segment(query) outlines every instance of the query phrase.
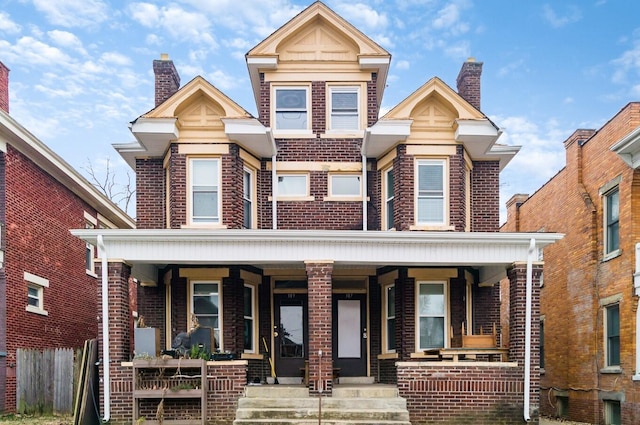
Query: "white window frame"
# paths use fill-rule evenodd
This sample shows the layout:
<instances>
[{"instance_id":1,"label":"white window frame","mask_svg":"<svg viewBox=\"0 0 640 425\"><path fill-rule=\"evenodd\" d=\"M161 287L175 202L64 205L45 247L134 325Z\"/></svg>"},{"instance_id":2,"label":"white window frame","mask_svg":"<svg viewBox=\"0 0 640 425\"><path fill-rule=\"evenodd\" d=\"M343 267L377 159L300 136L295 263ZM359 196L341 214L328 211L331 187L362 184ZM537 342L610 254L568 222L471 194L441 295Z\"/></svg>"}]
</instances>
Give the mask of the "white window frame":
<instances>
[{"instance_id":1,"label":"white window frame","mask_svg":"<svg viewBox=\"0 0 640 425\"><path fill-rule=\"evenodd\" d=\"M415 205L415 221L417 226L446 226L449 220L448 213L448 204L449 200L448 187L448 164L446 159L416 159L415 166L415 170L414 185L415 189L414 193ZM419 188L419 175L421 166L440 166L442 169L442 190L431 194L427 193L421 194ZM420 213L419 199L442 199L442 220L429 219L424 221L420 221Z\"/></svg>"},{"instance_id":2,"label":"white window frame","mask_svg":"<svg viewBox=\"0 0 640 425\"><path fill-rule=\"evenodd\" d=\"M247 353L256 353L258 352L257 348L259 347L258 342L258 325L257 310L258 312L257 303L257 292L258 288L257 285L246 283L244 285L244 289L249 289L251 294L251 310L250 315L244 314L244 291L243 294L243 315L244 321L250 321L251 323L252 334L251 343L252 346L248 348L245 343L244 352Z\"/></svg>"},{"instance_id":3,"label":"white window frame","mask_svg":"<svg viewBox=\"0 0 640 425\"><path fill-rule=\"evenodd\" d=\"M27 291L27 300L26 311L41 315L48 316L48 312L44 308L44 288L49 288L49 280L28 272L24 272L23 278L26 283ZM37 306L31 305L28 301L29 299L33 299L37 300L38 304ZM29 295L28 289L32 289L36 291L36 297Z\"/></svg>"},{"instance_id":4,"label":"white window frame","mask_svg":"<svg viewBox=\"0 0 640 425\"><path fill-rule=\"evenodd\" d=\"M382 213L383 221L383 230L389 230L394 228L395 223L393 219L393 207L395 196L393 185L393 182L389 182L389 177L394 180L393 167L389 167L382 171L383 178L382 183L383 215Z\"/></svg>"},{"instance_id":5,"label":"white window frame","mask_svg":"<svg viewBox=\"0 0 640 425\"><path fill-rule=\"evenodd\" d=\"M196 285L201 284L217 284L218 310L218 327L214 328L214 335L218 350L223 351L223 309L222 302L223 298L222 291L222 280L191 280L189 284L190 293L189 294L189 316L187 320L188 322L187 328L190 329L191 325L191 314L195 314L194 302L195 290ZM216 348L212 348L212 351L216 351Z\"/></svg>"},{"instance_id":6,"label":"white window frame","mask_svg":"<svg viewBox=\"0 0 640 425\"><path fill-rule=\"evenodd\" d=\"M383 317L384 329L383 336L384 334L383 345L383 353L396 353L396 348L389 348L389 321L393 320L395 324L396 317L395 314L395 307L393 313L389 313L389 290L393 288L394 292L394 303L397 303L397 294L395 294L396 285L393 282L392 284L383 285Z\"/></svg>"},{"instance_id":7,"label":"white window frame","mask_svg":"<svg viewBox=\"0 0 640 425\"><path fill-rule=\"evenodd\" d=\"M309 196L310 188L310 177L308 173L279 173L277 176L278 187L277 190L277 199L286 199L305 198ZM281 182L288 178L304 178L304 185L305 189L301 192L295 192L285 193L282 189Z\"/></svg>"},{"instance_id":8,"label":"white window frame","mask_svg":"<svg viewBox=\"0 0 640 425\"><path fill-rule=\"evenodd\" d=\"M352 199L361 200L362 198L362 174L346 173L329 173L329 198L348 198ZM335 188L340 187L336 182L341 179L357 179L358 185L357 184L358 190L354 193L344 193L342 194L333 192Z\"/></svg>"},{"instance_id":9,"label":"white window frame","mask_svg":"<svg viewBox=\"0 0 640 425\"><path fill-rule=\"evenodd\" d=\"M422 352L427 349L436 348L444 348L449 347L450 343L449 338L449 321L448 316L449 312L448 287L447 282L443 281L418 281L415 286L415 318L416 322L415 327L415 336L416 352ZM430 347L422 346L420 338L420 319L424 317L443 317L443 323L442 333L443 337L443 347ZM442 287L443 303L443 313L441 314L422 315L420 309L420 288L424 285L438 285Z\"/></svg>"},{"instance_id":10,"label":"white window frame","mask_svg":"<svg viewBox=\"0 0 640 425\"><path fill-rule=\"evenodd\" d=\"M311 100L310 96L311 90L309 85L273 85L271 94L272 102L272 128L274 129L274 133L283 134L311 134L311 118L312 120L311 111ZM278 108L277 100L278 96L277 95L279 91L285 91L287 90L305 90L305 106L304 111L300 108L300 113L304 113L306 116L306 125L302 128L287 129L287 128L278 128L278 113L282 112L282 110L287 108ZM291 111L291 113L295 113L297 111Z\"/></svg>"},{"instance_id":11,"label":"white window frame","mask_svg":"<svg viewBox=\"0 0 640 425\"><path fill-rule=\"evenodd\" d=\"M610 369L615 368L621 368L621 347L620 343L621 339L621 335L620 306L619 302L609 304L604 306L603 323L604 345L604 361L605 367ZM618 363L611 363L610 357L611 353L610 347L610 343L612 336L609 335L608 322L609 310L615 307L618 312L618 335L614 335L618 341L617 353Z\"/></svg>"},{"instance_id":12,"label":"white window frame","mask_svg":"<svg viewBox=\"0 0 640 425\"><path fill-rule=\"evenodd\" d=\"M256 171L252 168L245 166L243 170L243 228L254 229L257 227L256 222L256 206L255 201L257 184L256 186ZM246 178L248 175L250 179L248 187L250 193L247 193L247 185ZM249 204L248 212L249 216L247 219L247 210L246 205Z\"/></svg>"},{"instance_id":13,"label":"white window frame","mask_svg":"<svg viewBox=\"0 0 640 425\"><path fill-rule=\"evenodd\" d=\"M95 246L86 241L85 246L85 270L87 274L96 277L95 268L95 262L97 254ZM85 229L95 229L98 224L98 219L85 211L84 213L85 225Z\"/></svg>"},{"instance_id":14,"label":"white window frame","mask_svg":"<svg viewBox=\"0 0 640 425\"><path fill-rule=\"evenodd\" d=\"M603 245L605 257L616 256L620 250L620 195L619 186L616 186L603 194L603 224L604 230ZM610 214L610 207L611 199L615 193L617 200L617 210L616 212L617 216L615 220L611 219ZM617 245L615 248L610 246L612 242L611 232L614 226L617 238Z\"/></svg>"},{"instance_id":15,"label":"white window frame","mask_svg":"<svg viewBox=\"0 0 640 425\"><path fill-rule=\"evenodd\" d=\"M188 177L189 175L188 184L189 224L196 226L219 225L222 223L222 202L221 179L221 158L217 157L190 157L188 160ZM215 163L217 168L215 175L216 181L215 181L208 185L201 185L201 187L209 187L211 191L215 191L217 197L216 201L217 205L217 210L212 217L194 217L194 194L196 193L193 174L194 168L194 164L197 162L206 162Z\"/></svg>"},{"instance_id":16,"label":"white window frame","mask_svg":"<svg viewBox=\"0 0 640 425\"><path fill-rule=\"evenodd\" d=\"M347 133L361 130L362 124L362 115L361 86L329 86L328 94L328 99L329 131L336 133ZM334 93L355 93L356 95L355 115L356 125L352 128L336 128L336 124L334 122L334 118L339 117L354 116L354 112L348 111L334 110L333 99Z\"/></svg>"}]
</instances>

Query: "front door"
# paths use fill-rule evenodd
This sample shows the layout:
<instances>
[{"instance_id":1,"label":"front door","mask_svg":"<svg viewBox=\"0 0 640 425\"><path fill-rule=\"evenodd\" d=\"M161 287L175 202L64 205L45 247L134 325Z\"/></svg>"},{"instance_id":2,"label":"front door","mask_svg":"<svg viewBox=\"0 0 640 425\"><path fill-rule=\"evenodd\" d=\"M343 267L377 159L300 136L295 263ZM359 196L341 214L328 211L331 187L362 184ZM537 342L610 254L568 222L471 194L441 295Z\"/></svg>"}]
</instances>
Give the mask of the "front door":
<instances>
[{"instance_id":1,"label":"front door","mask_svg":"<svg viewBox=\"0 0 640 425\"><path fill-rule=\"evenodd\" d=\"M366 303L366 295L359 293L350 293L346 294L333 294L333 301L333 360L334 368L339 368L339 375L347 377L360 376L367 376L367 354Z\"/></svg>"},{"instance_id":2,"label":"front door","mask_svg":"<svg viewBox=\"0 0 640 425\"><path fill-rule=\"evenodd\" d=\"M300 377L300 371L304 366L304 362L308 354L308 318L307 293L290 293L288 294L274 294L275 313L274 318L274 351L276 375L284 377Z\"/></svg>"}]
</instances>

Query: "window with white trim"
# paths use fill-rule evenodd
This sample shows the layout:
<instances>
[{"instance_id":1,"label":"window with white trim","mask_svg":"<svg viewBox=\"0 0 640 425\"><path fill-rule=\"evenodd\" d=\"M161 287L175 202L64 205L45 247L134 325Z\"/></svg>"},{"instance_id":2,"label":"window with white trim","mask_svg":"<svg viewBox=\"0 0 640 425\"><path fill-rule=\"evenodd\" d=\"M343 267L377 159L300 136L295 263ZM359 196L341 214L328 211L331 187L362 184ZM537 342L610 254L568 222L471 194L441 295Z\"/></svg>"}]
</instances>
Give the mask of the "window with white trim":
<instances>
[{"instance_id":1,"label":"window with white trim","mask_svg":"<svg viewBox=\"0 0 640 425\"><path fill-rule=\"evenodd\" d=\"M334 131L351 131L360 129L360 119L359 108L360 100L359 87L329 87L329 93L330 115L330 123L329 128Z\"/></svg>"},{"instance_id":2,"label":"window with white trim","mask_svg":"<svg viewBox=\"0 0 640 425\"><path fill-rule=\"evenodd\" d=\"M621 408L621 404L619 400L603 400L605 425L620 425L622 422Z\"/></svg>"},{"instance_id":3,"label":"window with white trim","mask_svg":"<svg viewBox=\"0 0 640 425\"><path fill-rule=\"evenodd\" d=\"M615 252L619 249L619 189L616 185L616 187L605 193L603 198L604 208L605 242L604 240L605 254L609 254Z\"/></svg>"},{"instance_id":4,"label":"window with white trim","mask_svg":"<svg viewBox=\"0 0 640 425\"><path fill-rule=\"evenodd\" d=\"M255 353L257 344L257 332L256 330L257 326L256 313L256 287L252 285L244 284L244 307L243 311L244 321L244 352L251 353Z\"/></svg>"},{"instance_id":5,"label":"window with white trim","mask_svg":"<svg viewBox=\"0 0 640 425\"><path fill-rule=\"evenodd\" d=\"M208 327L213 329L214 333L216 349L222 347L220 338L221 332L221 326L220 315L221 309L220 282L216 281L191 281L191 310L198 320L200 327Z\"/></svg>"},{"instance_id":6,"label":"window with white trim","mask_svg":"<svg viewBox=\"0 0 640 425\"><path fill-rule=\"evenodd\" d=\"M417 320L416 332L417 330L418 351L434 348L441 348L445 347L446 323L446 288L444 282L420 282L417 286L416 306Z\"/></svg>"},{"instance_id":7,"label":"window with white trim","mask_svg":"<svg viewBox=\"0 0 640 425\"><path fill-rule=\"evenodd\" d=\"M95 265L96 251L95 246L88 242L85 242L85 263L86 273L91 275L95 275ZM85 225L85 229L95 229L98 223L98 220L90 214L85 211L84 213Z\"/></svg>"},{"instance_id":8,"label":"window with white trim","mask_svg":"<svg viewBox=\"0 0 640 425\"><path fill-rule=\"evenodd\" d=\"M44 308L44 288L49 288L49 280L27 272L24 272L23 277L27 288L26 311L46 316L48 313Z\"/></svg>"},{"instance_id":9,"label":"window with white trim","mask_svg":"<svg viewBox=\"0 0 640 425\"><path fill-rule=\"evenodd\" d=\"M255 228L254 217L254 209L255 201L254 203L255 193L255 170L245 167L243 173L243 227L247 229Z\"/></svg>"},{"instance_id":10,"label":"window with white trim","mask_svg":"<svg viewBox=\"0 0 640 425\"><path fill-rule=\"evenodd\" d=\"M422 159L416 161L416 177L415 182L416 188L415 192L416 200L416 223L419 225L444 225L446 221L445 218L446 205L445 180L445 160L431 159Z\"/></svg>"},{"instance_id":11,"label":"window with white trim","mask_svg":"<svg viewBox=\"0 0 640 425\"><path fill-rule=\"evenodd\" d=\"M189 158L189 188L190 210L190 222L193 224L220 224L220 160L217 158Z\"/></svg>"},{"instance_id":12,"label":"window with white trim","mask_svg":"<svg viewBox=\"0 0 640 425\"><path fill-rule=\"evenodd\" d=\"M383 225L383 229L388 230L394 228L394 181L393 168L389 168L383 171L383 189L384 209L384 213L383 217L384 221Z\"/></svg>"},{"instance_id":13,"label":"window with white trim","mask_svg":"<svg viewBox=\"0 0 640 425\"><path fill-rule=\"evenodd\" d=\"M310 122L308 102L308 87L300 87L289 86L285 87L274 87L275 107L275 130L306 130L310 128Z\"/></svg>"},{"instance_id":14,"label":"window with white trim","mask_svg":"<svg viewBox=\"0 0 640 425\"><path fill-rule=\"evenodd\" d=\"M309 190L308 175L306 174L280 174L277 178L278 182L277 191L277 197L303 197L308 195Z\"/></svg>"},{"instance_id":15,"label":"window with white trim","mask_svg":"<svg viewBox=\"0 0 640 425\"><path fill-rule=\"evenodd\" d=\"M330 174L329 177L329 195L332 197L360 197L362 192L361 186L361 176L357 174Z\"/></svg>"},{"instance_id":16,"label":"window with white trim","mask_svg":"<svg viewBox=\"0 0 640 425\"><path fill-rule=\"evenodd\" d=\"M388 353L394 353L396 348L395 311L395 284L391 284L383 287L383 292L384 300L383 304L384 308L383 315L385 326L385 337L383 343L383 352Z\"/></svg>"},{"instance_id":17,"label":"window with white trim","mask_svg":"<svg viewBox=\"0 0 640 425\"><path fill-rule=\"evenodd\" d=\"M605 356L606 354L605 364L607 367L614 366L620 366L620 327L619 304L615 303L604 307L605 311L604 320L605 318Z\"/></svg>"}]
</instances>

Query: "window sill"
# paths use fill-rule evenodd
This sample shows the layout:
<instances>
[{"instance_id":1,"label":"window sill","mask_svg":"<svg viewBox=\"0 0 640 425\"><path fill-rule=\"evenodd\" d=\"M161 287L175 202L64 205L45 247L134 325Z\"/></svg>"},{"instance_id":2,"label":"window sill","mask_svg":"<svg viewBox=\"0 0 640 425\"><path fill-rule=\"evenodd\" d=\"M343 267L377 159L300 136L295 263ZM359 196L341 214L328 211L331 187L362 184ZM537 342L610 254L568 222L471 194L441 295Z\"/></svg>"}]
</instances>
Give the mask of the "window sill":
<instances>
[{"instance_id":1,"label":"window sill","mask_svg":"<svg viewBox=\"0 0 640 425\"><path fill-rule=\"evenodd\" d=\"M398 353L385 353L383 354L379 354L377 357L378 360L397 359L399 358Z\"/></svg>"},{"instance_id":2,"label":"window sill","mask_svg":"<svg viewBox=\"0 0 640 425\"><path fill-rule=\"evenodd\" d=\"M94 272L96 271L88 270L87 268L86 273L87 275L92 277L94 278L98 278L98 275Z\"/></svg>"},{"instance_id":3,"label":"window sill","mask_svg":"<svg viewBox=\"0 0 640 425\"><path fill-rule=\"evenodd\" d=\"M332 131L330 130L325 133L322 133L320 136L321 139L339 139L360 138L358 139L364 138L364 130L355 130L346 132L342 131Z\"/></svg>"},{"instance_id":4,"label":"window sill","mask_svg":"<svg viewBox=\"0 0 640 425\"><path fill-rule=\"evenodd\" d=\"M44 316L48 316L48 312L45 310L40 309L36 307L29 305L27 305L25 310L28 312L34 313L37 314Z\"/></svg>"},{"instance_id":5,"label":"window sill","mask_svg":"<svg viewBox=\"0 0 640 425\"><path fill-rule=\"evenodd\" d=\"M613 259L618 257L621 256L622 252L622 250L621 249L617 249L617 250L607 253L603 256L602 261L602 262L606 262Z\"/></svg>"},{"instance_id":6,"label":"window sill","mask_svg":"<svg viewBox=\"0 0 640 425\"><path fill-rule=\"evenodd\" d=\"M264 358L265 357L261 354L253 353L242 353L240 358L243 360L263 360Z\"/></svg>"},{"instance_id":7,"label":"window sill","mask_svg":"<svg viewBox=\"0 0 640 425\"><path fill-rule=\"evenodd\" d=\"M273 138L284 139L312 139L317 137L311 130L295 130L290 132L282 130L273 130Z\"/></svg>"},{"instance_id":8,"label":"window sill","mask_svg":"<svg viewBox=\"0 0 640 425\"><path fill-rule=\"evenodd\" d=\"M361 196L328 196L323 198L323 201L332 202L362 202L363 200ZM367 197L367 201L369 201L369 197Z\"/></svg>"},{"instance_id":9,"label":"window sill","mask_svg":"<svg viewBox=\"0 0 640 425\"><path fill-rule=\"evenodd\" d=\"M622 372L622 368L619 366L608 366L600 369L600 373L605 374L621 374Z\"/></svg>"},{"instance_id":10,"label":"window sill","mask_svg":"<svg viewBox=\"0 0 640 425\"><path fill-rule=\"evenodd\" d=\"M313 196L278 196L276 201L315 201L315 197ZM273 201L273 197L269 195L268 200L269 201Z\"/></svg>"},{"instance_id":11,"label":"window sill","mask_svg":"<svg viewBox=\"0 0 640 425\"><path fill-rule=\"evenodd\" d=\"M414 225L410 226L409 230L414 231L454 231L455 227L453 226L441 225Z\"/></svg>"}]
</instances>

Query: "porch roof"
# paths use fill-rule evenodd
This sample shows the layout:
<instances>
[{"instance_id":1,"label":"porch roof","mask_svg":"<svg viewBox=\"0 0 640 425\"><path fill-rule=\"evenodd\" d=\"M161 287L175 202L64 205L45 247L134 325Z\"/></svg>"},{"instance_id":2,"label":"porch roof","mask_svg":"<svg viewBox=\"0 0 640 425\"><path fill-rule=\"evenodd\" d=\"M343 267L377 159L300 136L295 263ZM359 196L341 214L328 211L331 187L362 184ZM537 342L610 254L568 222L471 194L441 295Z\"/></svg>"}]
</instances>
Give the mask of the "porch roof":
<instances>
[{"instance_id":1,"label":"porch roof","mask_svg":"<svg viewBox=\"0 0 640 425\"><path fill-rule=\"evenodd\" d=\"M389 266L471 266L479 269L481 282L496 283L504 274L507 266L513 263L526 261L531 240L535 239L536 248L540 249L562 238L563 234L553 233L452 232L337 231L327 230L242 230L217 229L74 229L70 233L100 248L98 234L102 237L101 258L104 250L108 259L122 260L132 265L134 276L141 280L156 281L158 269L170 264L209 265L251 265L257 267L281 267L302 268L308 261L331 262L338 268L360 266L378 267Z\"/></svg>"}]
</instances>

